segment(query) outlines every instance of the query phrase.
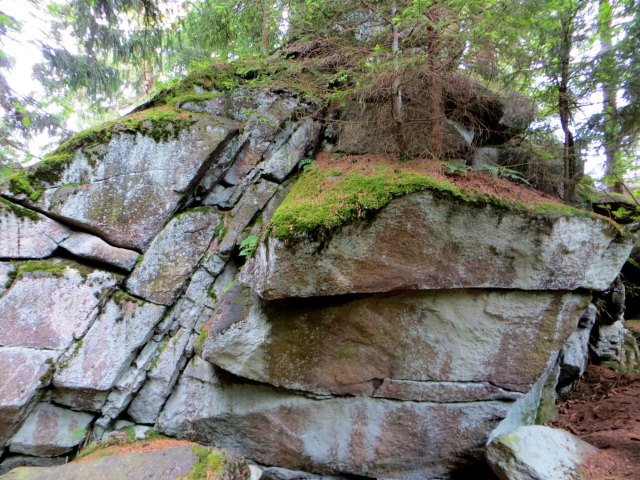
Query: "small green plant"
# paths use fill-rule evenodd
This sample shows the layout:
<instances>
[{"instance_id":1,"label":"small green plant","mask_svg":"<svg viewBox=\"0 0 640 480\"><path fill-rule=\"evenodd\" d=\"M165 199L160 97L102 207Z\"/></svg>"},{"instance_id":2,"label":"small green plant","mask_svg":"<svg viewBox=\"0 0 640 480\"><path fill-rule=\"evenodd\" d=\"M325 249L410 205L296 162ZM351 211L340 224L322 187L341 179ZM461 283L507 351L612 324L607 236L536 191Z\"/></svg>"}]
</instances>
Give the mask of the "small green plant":
<instances>
[{"instance_id":1,"label":"small green plant","mask_svg":"<svg viewBox=\"0 0 640 480\"><path fill-rule=\"evenodd\" d=\"M299 164L299 169L304 172L314 163L314 160L311 158L305 158L301 160Z\"/></svg>"},{"instance_id":2,"label":"small green plant","mask_svg":"<svg viewBox=\"0 0 640 480\"><path fill-rule=\"evenodd\" d=\"M519 172L515 170L504 167L494 166L490 165L486 165L485 168L492 176L526 184L526 185L531 186L530 182Z\"/></svg>"},{"instance_id":3,"label":"small green plant","mask_svg":"<svg viewBox=\"0 0 640 480\"><path fill-rule=\"evenodd\" d=\"M202 348L207 337L207 331L203 326L203 328L200 332L194 346L194 348L196 352L201 352Z\"/></svg>"},{"instance_id":4,"label":"small green plant","mask_svg":"<svg viewBox=\"0 0 640 480\"><path fill-rule=\"evenodd\" d=\"M239 255L246 258L250 258L254 254L258 244L259 238L260 237L253 235L247 237L241 242L240 247Z\"/></svg>"},{"instance_id":5,"label":"small green plant","mask_svg":"<svg viewBox=\"0 0 640 480\"><path fill-rule=\"evenodd\" d=\"M445 174L449 176L466 176L471 169L471 167L464 165L458 165L450 163L446 165Z\"/></svg>"},{"instance_id":6,"label":"small green plant","mask_svg":"<svg viewBox=\"0 0 640 480\"><path fill-rule=\"evenodd\" d=\"M211 478L220 474L226 462L225 457L222 451L198 445L193 445L193 451L196 456L196 460L191 471L187 476L187 480L205 480Z\"/></svg>"}]
</instances>

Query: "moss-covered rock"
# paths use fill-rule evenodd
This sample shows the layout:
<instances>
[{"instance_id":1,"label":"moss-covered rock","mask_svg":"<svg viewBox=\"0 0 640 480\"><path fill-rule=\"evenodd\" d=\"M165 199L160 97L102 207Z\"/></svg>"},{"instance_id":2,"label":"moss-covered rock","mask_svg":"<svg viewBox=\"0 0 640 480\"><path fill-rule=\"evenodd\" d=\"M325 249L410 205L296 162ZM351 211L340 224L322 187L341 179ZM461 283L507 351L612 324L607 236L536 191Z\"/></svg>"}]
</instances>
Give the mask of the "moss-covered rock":
<instances>
[{"instance_id":1,"label":"moss-covered rock","mask_svg":"<svg viewBox=\"0 0 640 480\"><path fill-rule=\"evenodd\" d=\"M113 245L140 250L144 249L177 208L182 198L192 190L211 164L217 161L216 155L238 131L237 123L219 117L178 110L165 106L141 111L78 134L62 144L56 151L35 166L16 172L9 180L7 194L35 207L99 235Z\"/></svg>"},{"instance_id":2,"label":"moss-covered rock","mask_svg":"<svg viewBox=\"0 0 640 480\"><path fill-rule=\"evenodd\" d=\"M262 241L241 278L265 299L389 291L404 289L492 288L573 290L577 288L606 289L628 256L632 244L622 239L620 228L607 219L591 213L549 201L522 202L462 189L452 183L398 166L380 165L367 170L365 174L358 168L343 170L322 165L313 167L303 174L271 219L268 236Z\"/></svg>"}]
</instances>

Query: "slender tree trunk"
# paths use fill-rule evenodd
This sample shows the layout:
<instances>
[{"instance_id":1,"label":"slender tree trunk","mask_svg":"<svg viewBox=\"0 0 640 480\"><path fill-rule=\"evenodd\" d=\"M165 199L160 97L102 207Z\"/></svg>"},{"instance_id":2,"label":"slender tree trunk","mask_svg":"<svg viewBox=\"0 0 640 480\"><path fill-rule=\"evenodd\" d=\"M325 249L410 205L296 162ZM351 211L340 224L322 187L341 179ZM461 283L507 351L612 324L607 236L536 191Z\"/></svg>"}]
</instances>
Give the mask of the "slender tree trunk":
<instances>
[{"instance_id":1,"label":"slender tree trunk","mask_svg":"<svg viewBox=\"0 0 640 480\"><path fill-rule=\"evenodd\" d=\"M397 26L393 20L397 13L397 6L395 1L391 5L392 50L394 66L394 70L392 82L392 90L391 94L392 100L392 115L395 125L395 129L396 141L399 153L401 159L407 157L408 151L404 134L404 118L402 92L402 78L400 62L401 53L400 46L400 35Z\"/></svg>"},{"instance_id":2,"label":"slender tree trunk","mask_svg":"<svg viewBox=\"0 0 640 480\"><path fill-rule=\"evenodd\" d=\"M430 125L431 123L430 140L430 155L437 160L441 160L445 155L445 121L444 94L442 82L442 70L443 66L438 62L438 54L442 46L441 32L436 30L435 26L439 23L441 16L440 5L436 2L432 2L426 14L428 17L431 25L428 29L428 33L426 45L427 49L427 54L426 63L428 68L429 82L429 89L427 97L428 107L431 112Z\"/></svg>"},{"instance_id":3,"label":"slender tree trunk","mask_svg":"<svg viewBox=\"0 0 640 480\"><path fill-rule=\"evenodd\" d=\"M623 186L618 158L619 140L616 134L615 119L617 108L616 96L617 92L617 83L613 77L612 67L613 61L611 49L612 45L612 24L611 6L608 0L600 0L599 5L600 23L599 27L600 51L602 58L602 68L604 77L602 81L603 101L603 112L605 120L604 129L605 171L606 177L610 183L610 190L619 193L623 193Z\"/></svg>"},{"instance_id":4,"label":"slender tree trunk","mask_svg":"<svg viewBox=\"0 0 640 480\"><path fill-rule=\"evenodd\" d=\"M562 37L560 40L560 77L558 80L558 105L561 124L564 135L563 162L563 199L566 201L572 201L575 196L576 184L579 178L577 153L575 146L574 135L571 129L571 118L572 100L569 88L572 36L571 19L562 19Z\"/></svg>"},{"instance_id":5,"label":"slender tree trunk","mask_svg":"<svg viewBox=\"0 0 640 480\"><path fill-rule=\"evenodd\" d=\"M271 4L269 0L262 0L262 14L261 37L261 53L263 57L267 56L269 52L270 42L270 26Z\"/></svg>"}]
</instances>

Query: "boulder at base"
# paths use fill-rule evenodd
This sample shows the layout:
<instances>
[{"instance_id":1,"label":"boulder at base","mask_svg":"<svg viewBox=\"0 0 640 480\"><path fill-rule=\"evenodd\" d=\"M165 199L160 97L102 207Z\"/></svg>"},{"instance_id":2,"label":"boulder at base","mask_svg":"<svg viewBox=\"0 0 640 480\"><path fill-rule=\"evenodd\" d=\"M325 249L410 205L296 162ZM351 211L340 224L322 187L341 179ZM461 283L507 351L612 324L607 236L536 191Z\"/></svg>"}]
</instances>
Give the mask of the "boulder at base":
<instances>
[{"instance_id":1,"label":"boulder at base","mask_svg":"<svg viewBox=\"0 0 640 480\"><path fill-rule=\"evenodd\" d=\"M491 442L487 448L487 459L491 467L501 480L560 480L578 478L578 467L586 461L588 457L596 452L596 448L564 430L541 426L522 426L508 433L500 435Z\"/></svg>"},{"instance_id":2,"label":"boulder at base","mask_svg":"<svg viewBox=\"0 0 640 480\"><path fill-rule=\"evenodd\" d=\"M183 441L167 440L157 440L101 448L84 458L64 465L49 467L19 467L0 477L3 480L84 480L95 479L124 480L174 480L190 478L237 480L249 480L251 472L245 460L228 452Z\"/></svg>"}]
</instances>

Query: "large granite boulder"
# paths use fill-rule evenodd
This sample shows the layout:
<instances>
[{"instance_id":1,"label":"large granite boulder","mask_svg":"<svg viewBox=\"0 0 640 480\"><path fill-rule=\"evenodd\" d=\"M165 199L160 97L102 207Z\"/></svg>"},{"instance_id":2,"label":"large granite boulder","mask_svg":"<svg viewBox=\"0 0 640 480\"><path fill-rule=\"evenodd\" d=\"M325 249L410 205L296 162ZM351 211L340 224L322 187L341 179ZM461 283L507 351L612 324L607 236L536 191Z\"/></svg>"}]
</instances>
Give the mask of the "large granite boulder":
<instances>
[{"instance_id":1,"label":"large granite boulder","mask_svg":"<svg viewBox=\"0 0 640 480\"><path fill-rule=\"evenodd\" d=\"M22 467L0 476L2 480L82 480L104 478L112 480L133 480L137 479L158 480L177 480L189 478L199 478L233 480L252 480L251 471L245 459L232 453L183 441L165 441L143 442L138 444L106 447L99 449L82 460L58 466L40 467Z\"/></svg>"},{"instance_id":2,"label":"large granite boulder","mask_svg":"<svg viewBox=\"0 0 640 480\"><path fill-rule=\"evenodd\" d=\"M88 432L89 425L93 418L90 414L68 410L48 403L40 403L25 421L10 442L10 451L17 453L39 456L54 456L63 454L70 451L84 440Z\"/></svg>"},{"instance_id":3,"label":"large granite boulder","mask_svg":"<svg viewBox=\"0 0 640 480\"><path fill-rule=\"evenodd\" d=\"M196 357L188 365L175 390L165 406L158 421L159 428L167 434L183 436L234 450L261 463L283 465L289 468L315 471L319 473L347 473L386 478L432 478L443 475L470 457L480 458L487 432L507 413L510 404L499 401L455 403L403 402L363 397L312 398L280 391L272 387L241 383L226 382L218 377L212 365Z\"/></svg>"},{"instance_id":4,"label":"large granite boulder","mask_svg":"<svg viewBox=\"0 0 640 480\"><path fill-rule=\"evenodd\" d=\"M575 320L588 304L590 297L580 293L471 290L449 290L395 293L361 298L314 299L272 303L261 301L247 289L236 287L222 299L203 348L203 358L238 376L288 388L326 394L354 394L410 400L455 401L463 389L476 401L501 395L508 399L507 391L527 392L545 370L549 357L560 349L575 327Z\"/></svg>"},{"instance_id":5,"label":"large granite boulder","mask_svg":"<svg viewBox=\"0 0 640 480\"><path fill-rule=\"evenodd\" d=\"M288 241L272 236L260 245L250 267L244 270L242 279L264 299L319 296L392 291L408 289L493 288L531 290L572 290L580 288L603 290L613 281L629 254L633 244L616 240L618 232L603 219L512 211L490 203L483 206L453 198L442 200L433 192L425 191L397 198L378 212L374 221L360 221L348 224L325 238L315 240L311 237Z\"/></svg>"},{"instance_id":6,"label":"large granite boulder","mask_svg":"<svg viewBox=\"0 0 640 480\"><path fill-rule=\"evenodd\" d=\"M155 235L178 208L183 197L191 191L216 159L216 153L239 131L236 123L226 119L203 114L176 112L165 106L147 111L139 112L93 132L86 132L78 139L70 139L71 145L62 144L60 153L29 169L22 179L32 184L20 185L14 180L7 193L55 217L95 233L113 245L144 251Z\"/></svg>"}]
</instances>

